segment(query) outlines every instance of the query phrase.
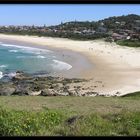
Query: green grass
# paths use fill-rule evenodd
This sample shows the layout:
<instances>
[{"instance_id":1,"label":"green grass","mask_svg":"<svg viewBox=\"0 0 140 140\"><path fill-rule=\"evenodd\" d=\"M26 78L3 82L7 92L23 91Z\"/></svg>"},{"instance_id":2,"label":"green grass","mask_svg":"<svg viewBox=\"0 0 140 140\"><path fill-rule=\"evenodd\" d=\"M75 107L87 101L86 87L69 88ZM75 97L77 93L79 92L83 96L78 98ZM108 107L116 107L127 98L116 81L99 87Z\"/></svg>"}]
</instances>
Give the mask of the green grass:
<instances>
[{"instance_id":1,"label":"green grass","mask_svg":"<svg viewBox=\"0 0 140 140\"><path fill-rule=\"evenodd\" d=\"M70 136L68 135L77 136L140 136L140 112L131 113L126 111L127 112L123 111L118 114L109 114L105 115L97 114L93 114L85 116L81 119L77 120L78 121L73 124L69 125L65 125L65 127L59 128L58 134L65 135Z\"/></svg>"},{"instance_id":2,"label":"green grass","mask_svg":"<svg viewBox=\"0 0 140 140\"><path fill-rule=\"evenodd\" d=\"M0 112L0 135L3 136L28 136L45 135L51 135L52 128L59 124L60 124L63 119L61 118L64 118L62 113L60 112L62 111L57 112L59 111L46 110L38 112L33 112L21 111L2 109L1 107Z\"/></svg>"},{"instance_id":3,"label":"green grass","mask_svg":"<svg viewBox=\"0 0 140 140\"><path fill-rule=\"evenodd\" d=\"M3 136L140 136L140 112L133 112L123 111L119 113L115 114L111 114L103 115L99 113L93 113L85 115L81 117L76 117L78 118L68 124L69 117L70 119L73 113L72 114L59 110L47 110L36 112L21 111L11 110L6 110L1 108L0 111L0 135Z\"/></svg>"},{"instance_id":4,"label":"green grass","mask_svg":"<svg viewBox=\"0 0 140 140\"><path fill-rule=\"evenodd\" d=\"M140 97L140 91L132 93L130 93L123 96L121 97L127 97L133 99L131 98L135 99L138 99L139 101Z\"/></svg>"},{"instance_id":5,"label":"green grass","mask_svg":"<svg viewBox=\"0 0 140 140\"><path fill-rule=\"evenodd\" d=\"M140 108L137 107L140 106L139 98L136 99L125 97L126 98L118 97L80 97L60 96L52 97L34 96L0 96L0 106L1 106L5 108L18 110L22 111L41 111L45 108L43 107L50 109L58 109L75 112L79 114L95 113L98 112L103 114L116 112L120 112L124 108L131 111L140 111Z\"/></svg>"},{"instance_id":6,"label":"green grass","mask_svg":"<svg viewBox=\"0 0 140 140\"><path fill-rule=\"evenodd\" d=\"M140 47L140 41L135 40L137 41L125 40L121 40L116 42L118 45L132 47Z\"/></svg>"},{"instance_id":7,"label":"green grass","mask_svg":"<svg viewBox=\"0 0 140 140\"><path fill-rule=\"evenodd\" d=\"M140 96L137 94L131 94L131 96L119 97L57 97L52 97L30 96L1 96L0 99L0 135L3 136L140 136Z\"/></svg>"}]
</instances>

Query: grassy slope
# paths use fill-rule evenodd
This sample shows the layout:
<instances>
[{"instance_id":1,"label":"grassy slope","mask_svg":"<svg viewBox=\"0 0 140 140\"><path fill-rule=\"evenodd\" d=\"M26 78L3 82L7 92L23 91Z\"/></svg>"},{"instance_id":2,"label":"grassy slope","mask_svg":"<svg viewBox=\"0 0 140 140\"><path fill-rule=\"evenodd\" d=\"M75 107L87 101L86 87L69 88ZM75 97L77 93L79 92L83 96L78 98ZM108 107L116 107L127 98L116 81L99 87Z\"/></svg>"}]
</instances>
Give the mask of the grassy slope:
<instances>
[{"instance_id":1,"label":"grassy slope","mask_svg":"<svg viewBox=\"0 0 140 140\"><path fill-rule=\"evenodd\" d=\"M0 99L0 106L2 106L9 109L21 110L34 111L38 111L43 110L44 107L47 107L49 109L58 109L64 110L69 112L71 111L76 112L80 114L87 113L87 114L96 112L101 113L111 113L115 112L120 111L123 109L126 109L132 111L140 111L140 108L137 107L140 106L140 102L139 101L140 97L137 99L135 99L132 95L131 99L130 97L120 98L122 97L71 97L67 96L65 97L61 96L53 97L31 96L1 96Z\"/></svg>"},{"instance_id":2,"label":"grassy slope","mask_svg":"<svg viewBox=\"0 0 140 140\"><path fill-rule=\"evenodd\" d=\"M1 126L0 131L0 135L60 135L72 135L76 136L81 135L79 136L87 135L85 136L93 135L91 136L100 135L104 136L109 135L134 135L132 136L140 135L140 97L138 93L132 96L124 97L109 97L111 98L103 97L46 97L34 96L36 97L28 96L0 96L0 105L3 109L0 109L0 124ZM75 117L71 119L71 117Z\"/></svg>"},{"instance_id":3,"label":"grassy slope","mask_svg":"<svg viewBox=\"0 0 140 140\"><path fill-rule=\"evenodd\" d=\"M116 42L118 45L132 47L140 47L140 41L136 41L126 40L121 40Z\"/></svg>"}]
</instances>

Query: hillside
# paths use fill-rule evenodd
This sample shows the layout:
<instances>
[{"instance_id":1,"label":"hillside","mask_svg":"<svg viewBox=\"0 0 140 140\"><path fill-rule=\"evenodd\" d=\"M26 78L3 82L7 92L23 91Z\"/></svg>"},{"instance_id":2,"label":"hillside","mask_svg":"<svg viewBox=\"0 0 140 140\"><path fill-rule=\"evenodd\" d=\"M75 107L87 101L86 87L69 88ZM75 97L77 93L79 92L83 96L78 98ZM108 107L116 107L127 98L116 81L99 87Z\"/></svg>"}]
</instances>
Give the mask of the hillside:
<instances>
[{"instance_id":1,"label":"hillside","mask_svg":"<svg viewBox=\"0 0 140 140\"><path fill-rule=\"evenodd\" d=\"M130 30L134 30L135 28L136 27L140 25L140 17L139 15L129 14L131 15L123 16L125 15L116 17L114 16L115 17L110 17L103 20L98 21L98 23L102 23L103 22L105 27L111 30L111 28L114 32L116 29L116 31L124 29Z\"/></svg>"},{"instance_id":2,"label":"hillside","mask_svg":"<svg viewBox=\"0 0 140 140\"><path fill-rule=\"evenodd\" d=\"M106 32L106 33L110 31L110 30L114 31L118 31L124 29L131 30L135 31L133 30L140 25L140 16L138 15L131 14L131 15L124 16L112 17L107 18L102 20L100 20L96 22L92 21L92 22L85 21L85 22L74 21L65 23L61 23L61 24L56 26L52 26L49 28L54 28L58 30L62 30L73 31L77 30L78 31L91 30L91 31L93 30L97 32Z\"/></svg>"},{"instance_id":3,"label":"hillside","mask_svg":"<svg viewBox=\"0 0 140 140\"><path fill-rule=\"evenodd\" d=\"M135 42L137 43L140 39L140 15L130 14L131 15L126 15L115 17L110 17L102 20L96 21L90 21L92 22L86 21L74 21L58 24L60 25L52 26L45 26L47 25L41 26L1 26L0 29L0 33L17 34L25 34L32 35L45 36L58 37L74 39L83 40L90 40L102 38L105 38L106 41L111 41L126 40L130 43L131 41L130 46L133 46L132 43L135 44ZM138 43L138 47L140 46L140 44ZM122 44L124 43L120 43L120 45Z\"/></svg>"}]
</instances>

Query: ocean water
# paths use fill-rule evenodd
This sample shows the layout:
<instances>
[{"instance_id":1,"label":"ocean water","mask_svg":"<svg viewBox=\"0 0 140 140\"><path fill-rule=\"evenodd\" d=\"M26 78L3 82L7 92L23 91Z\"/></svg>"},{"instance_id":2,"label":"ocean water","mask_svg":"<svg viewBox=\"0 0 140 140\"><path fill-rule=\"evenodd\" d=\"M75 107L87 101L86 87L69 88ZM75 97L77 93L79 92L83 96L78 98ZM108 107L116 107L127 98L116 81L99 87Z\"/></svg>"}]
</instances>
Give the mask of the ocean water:
<instances>
[{"instance_id":1,"label":"ocean water","mask_svg":"<svg viewBox=\"0 0 140 140\"><path fill-rule=\"evenodd\" d=\"M0 42L0 79L4 78L5 77L12 77L15 75L16 71L22 71L26 73L34 74L38 75L45 74L51 74L59 72L66 71L72 68L73 67L69 64L61 60L61 57L58 55L53 51L48 50L44 49L35 48L28 46L23 46L15 44L11 44Z\"/></svg>"}]
</instances>

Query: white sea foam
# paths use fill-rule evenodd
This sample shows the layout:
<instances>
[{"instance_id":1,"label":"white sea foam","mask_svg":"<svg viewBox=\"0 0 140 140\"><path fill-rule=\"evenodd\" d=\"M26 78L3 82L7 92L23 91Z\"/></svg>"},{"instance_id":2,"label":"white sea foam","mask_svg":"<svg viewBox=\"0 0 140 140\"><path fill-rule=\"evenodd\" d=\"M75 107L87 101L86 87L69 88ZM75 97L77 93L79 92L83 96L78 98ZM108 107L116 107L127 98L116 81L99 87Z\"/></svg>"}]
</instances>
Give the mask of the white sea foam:
<instances>
[{"instance_id":1,"label":"white sea foam","mask_svg":"<svg viewBox=\"0 0 140 140\"><path fill-rule=\"evenodd\" d=\"M0 80L3 76L3 74L0 70Z\"/></svg>"},{"instance_id":2,"label":"white sea foam","mask_svg":"<svg viewBox=\"0 0 140 140\"><path fill-rule=\"evenodd\" d=\"M34 48L29 46L25 46L10 44L3 44L3 43L0 45L8 47L13 47L18 48L24 51L31 53L47 53L47 52L51 53L52 51L45 49Z\"/></svg>"},{"instance_id":3,"label":"white sea foam","mask_svg":"<svg viewBox=\"0 0 140 140\"><path fill-rule=\"evenodd\" d=\"M47 57L40 55L38 55L37 58L42 58L42 59Z\"/></svg>"},{"instance_id":4,"label":"white sea foam","mask_svg":"<svg viewBox=\"0 0 140 140\"><path fill-rule=\"evenodd\" d=\"M36 58L43 59L47 57L40 55L36 55L38 56L17 56L16 58L20 59L21 58Z\"/></svg>"},{"instance_id":5,"label":"white sea foam","mask_svg":"<svg viewBox=\"0 0 140 140\"><path fill-rule=\"evenodd\" d=\"M40 55L41 53L40 52L36 52L35 54Z\"/></svg>"},{"instance_id":6,"label":"white sea foam","mask_svg":"<svg viewBox=\"0 0 140 140\"><path fill-rule=\"evenodd\" d=\"M8 74L5 74L5 76L9 76L7 77L11 78L13 77L16 76L16 72L12 72Z\"/></svg>"},{"instance_id":7,"label":"white sea foam","mask_svg":"<svg viewBox=\"0 0 140 140\"><path fill-rule=\"evenodd\" d=\"M19 51L17 50L9 50L9 52L15 52L15 53Z\"/></svg>"},{"instance_id":8,"label":"white sea foam","mask_svg":"<svg viewBox=\"0 0 140 140\"><path fill-rule=\"evenodd\" d=\"M7 47L16 47L16 45L8 44L3 44L3 43L0 45Z\"/></svg>"},{"instance_id":9,"label":"white sea foam","mask_svg":"<svg viewBox=\"0 0 140 140\"><path fill-rule=\"evenodd\" d=\"M4 68L8 66L6 65L0 65L0 68Z\"/></svg>"},{"instance_id":10,"label":"white sea foam","mask_svg":"<svg viewBox=\"0 0 140 140\"><path fill-rule=\"evenodd\" d=\"M53 62L56 64L52 64L53 68L60 70L68 70L72 68L72 66L65 62L64 62L57 60L54 59Z\"/></svg>"}]
</instances>

